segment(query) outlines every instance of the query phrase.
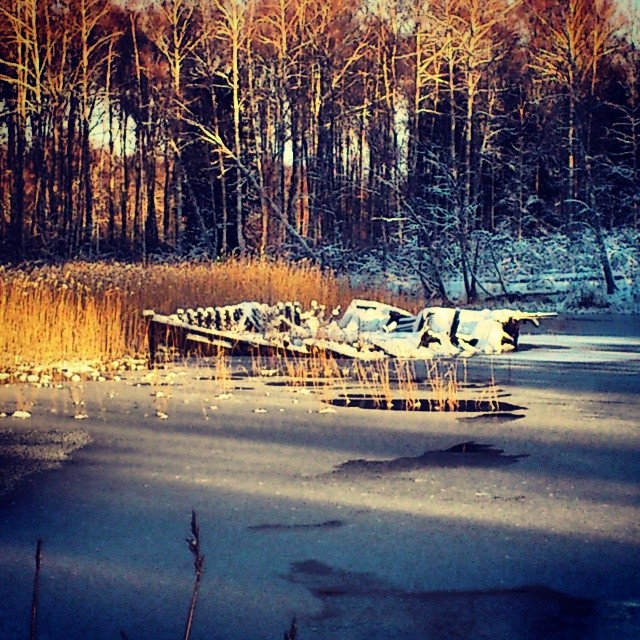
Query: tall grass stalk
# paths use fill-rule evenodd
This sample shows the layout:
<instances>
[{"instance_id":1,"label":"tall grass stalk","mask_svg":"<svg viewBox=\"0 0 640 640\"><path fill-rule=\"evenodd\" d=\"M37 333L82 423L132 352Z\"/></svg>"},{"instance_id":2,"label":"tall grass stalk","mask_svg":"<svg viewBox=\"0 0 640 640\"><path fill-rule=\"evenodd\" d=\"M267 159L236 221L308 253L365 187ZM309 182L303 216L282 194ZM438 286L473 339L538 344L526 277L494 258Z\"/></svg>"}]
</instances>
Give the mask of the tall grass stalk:
<instances>
[{"instance_id":1,"label":"tall grass stalk","mask_svg":"<svg viewBox=\"0 0 640 640\"><path fill-rule=\"evenodd\" d=\"M194 584L193 588L185 625L184 640L189 640L193 622L193 618L195 613L200 584L204 570L204 563L205 557L202 555L200 545L200 531L195 510L192 510L191 525L191 538L187 539L190 550L194 558Z\"/></svg>"},{"instance_id":2,"label":"tall grass stalk","mask_svg":"<svg viewBox=\"0 0 640 640\"><path fill-rule=\"evenodd\" d=\"M36 546L35 557L35 565L34 580L32 594L32 600L30 624L30 632L29 636L30 640L36 640L37 636L37 623L39 604L40 575L42 563L42 550L43 542L42 538L38 538Z\"/></svg>"},{"instance_id":3,"label":"tall grass stalk","mask_svg":"<svg viewBox=\"0 0 640 640\"><path fill-rule=\"evenodd\" d=\"M500 391L496 382L493 364L493 360L491 360L490 370L491 374L490 379L483 391L479 395L477 402L478 406L484 403L488 405L491 411L496 411L500 408L499 393Z\"/></svg>"},{"instance_id":4,"label":"tall grass stalk","mask_svg":"<svg viewBox=\"0 0 640 640\"><path fill-rule=\"evenodd\" d=\"M408 410L415 410L420 408L421 402L419 398L419 391L414 363L406 360L396 360L395 365L398 387L404 398L405 402L405 408Z\"/></svg>"},{"instance_id":5,"label":"tall grass stalk","mask_svg":"<svg viewBox=\"0 0 640 640\"><path fill-rule=\"evenodd\" d=\"M366 390L374 404L378 407L383 406L388 409L392 409L394 394L391 386L389 358L383 358L374 360L370 362L354 361L353 369L357 381Z\"/></svg>"},{"instance_id":6,"label":"tall grass stalk","mask_svg":"<svg viewBox=\"0 0 640 640\"><path fill-rule=\"evenodd\" d=\"M292 620L289 628L284 634L284 640L298 640L298 634L297 621L295 615Z\"/></svg>"},{"instance_id":7,"label":"tall grass stalk","mask_svg":"<svg viewBox=\"0 0 640 640\"><path fill-rule=\"evenodd\" d=\"M315 349L310 356L283 355L280 359L280 368L286 377L286 383L292 387L312 387L314 391L321 401L330 402L336 389L342 388L346 391L346 383L350 375L350 369L346 367L341 367L334 355L323 349Z\"/></svg>"},{"instance_id":8,"label":"tall grass stalk","mask_svg":"<svg viewBox=\"0 0 640 640\"><path fill-rule=\"evenodd\" d=\"M230 387L232 371L231 368L231 361L228 351L221 347L218 347L215 358L214 358L212 378L218 382L221 387L221 392L226 392Z\"/></svg>"},{"instance_id":9,"label":"tall grass stalk","mask_svg":"<svg viewBox=\"0 0 640 640\"><path fill-rule=\"evenodd\" d=\"M441 411L454 411L458 409L460 403L459 394L460 385L457 376L457 363L450 363L444 372L441 371L440 363L435 360L427 369L426 383L432 395L430 399L432 410Z\"/></svg>"}]
</instances>

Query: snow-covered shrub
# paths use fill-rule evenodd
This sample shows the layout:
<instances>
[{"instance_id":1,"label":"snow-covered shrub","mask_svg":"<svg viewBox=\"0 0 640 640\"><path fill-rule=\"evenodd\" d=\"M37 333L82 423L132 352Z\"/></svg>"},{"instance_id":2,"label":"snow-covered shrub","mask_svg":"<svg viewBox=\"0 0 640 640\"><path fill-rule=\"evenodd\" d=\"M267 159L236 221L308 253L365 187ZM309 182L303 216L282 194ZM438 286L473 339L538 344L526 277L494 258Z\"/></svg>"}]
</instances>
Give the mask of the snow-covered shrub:
<instances>
[{"instance_id":1,"label":"snow-covered shrub","mask_svg":"<svg viewBox=\"0 0 640 640\"><path fill-rule=\"evenodd\" d=\"M623 278L616 282L617 290L612 296L609 296L610 310L619 313L629 313L640 314L640 282L636 276L631 278Z\"/></svg>"},{"instance_id":2,"label":"snow-covered shrub","mask_svg":"<svg viewBox=\"0 0 640 640\"><path fill-rule=\"evenodd\" d=\"M618 291L612 296L607 296L599 249L592 228L581 228L570 233L545 232L518 240L507 229L491 233L485 231L471 233L469 245L474 272L478 279L479 304L491 306L491 296L516 297L526 306L527 296L531 296L531 303L550 311L597 309L608 309L622 313L631 313L639 309L640 245L637 232L632 229L618 229L605 233L605 243ZM441 277L449 300L457 304L466 304L460 269L460 247L458 243L437 240L423 247L416 237L406 236L390 246L350 252L347 258L342 257L338 271L347 277L352 285L368 284L387 290L392 294L408 294L430 303L429 286L424 286L424 279L431 280L426 284L431 286L435 275ZM438 295L432 285L434 297Z\"/></svg>"}]
</instances>

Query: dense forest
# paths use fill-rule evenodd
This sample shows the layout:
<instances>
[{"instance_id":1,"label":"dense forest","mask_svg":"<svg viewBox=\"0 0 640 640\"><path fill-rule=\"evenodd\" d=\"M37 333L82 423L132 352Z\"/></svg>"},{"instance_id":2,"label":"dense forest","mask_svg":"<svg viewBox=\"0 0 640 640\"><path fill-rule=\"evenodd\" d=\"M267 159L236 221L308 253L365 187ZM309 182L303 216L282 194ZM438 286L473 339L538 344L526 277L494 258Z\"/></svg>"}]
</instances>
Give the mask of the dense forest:
<instances>
[{"instance_id":1,"label":"dense forest","mask_svg":"<svg viewBox=\"0 0 640 640\"><path fill-rule=\"evenodd\" d=\"M317 259L328 245L349 250L414 242L429 265L450 244L458 248L466 285L471 286L474 233L502 231L516 237L586 225L600 238L612 227L637 226L640 203L640 59L637 16L612 0L191 0L0 0L0 249L3 260L112 256L139 259L155 254L223 256L280 252Z\"/></svg>"}]
</instances>

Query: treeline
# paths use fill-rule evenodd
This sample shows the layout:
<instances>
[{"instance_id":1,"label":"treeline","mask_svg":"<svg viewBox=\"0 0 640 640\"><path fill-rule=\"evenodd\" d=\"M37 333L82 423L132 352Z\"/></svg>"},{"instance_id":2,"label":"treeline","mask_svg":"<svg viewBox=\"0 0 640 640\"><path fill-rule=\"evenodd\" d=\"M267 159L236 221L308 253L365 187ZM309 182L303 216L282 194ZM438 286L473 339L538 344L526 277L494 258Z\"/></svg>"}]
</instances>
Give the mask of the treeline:
<instances>
[{"instance_id":1,"label":"treeline","mask_svg":"<svg viewBox=\"0 0 640 640\"><path fill-rule=\"evenodd\" d=\"M285 247L297 255L315 256L323 245L355 248L394 241L413 242L432 258L446 242L459 246L465 279L473 280L472 234L479 230L529 234L536 230L588 224L600 235L613 225L637 225L640 202L640 54L636 48L638 24L612 0L212 0L167 0L137 3L120 0L0 0L0 240L3 259L112 255L142 257L159 252L225 254L264 253Z\"/></svg>"}]
</instances>

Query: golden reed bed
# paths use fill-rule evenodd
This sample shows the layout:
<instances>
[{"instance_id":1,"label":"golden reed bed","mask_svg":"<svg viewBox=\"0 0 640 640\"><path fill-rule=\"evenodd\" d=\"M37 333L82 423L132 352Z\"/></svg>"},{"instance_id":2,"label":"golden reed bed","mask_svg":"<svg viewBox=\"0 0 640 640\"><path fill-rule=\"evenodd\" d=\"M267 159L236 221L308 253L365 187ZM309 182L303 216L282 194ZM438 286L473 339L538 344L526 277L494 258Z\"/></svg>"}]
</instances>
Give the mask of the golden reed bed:
<instances>
[{"instance_id":1,"label":"golden reed bed","mask_svg":"<svg viewBox=\"0 0 640 640\"><path fill-rule=\"evenodd\" d=\"M171 313L178 307L217 306L249 300L272 303L282 300L298 300L306 307L314 299L330 307L340 304L344 309L353 297L364 297L407 306L412 304L371 289L354 289L332 272L307 263L251 259L231 259L223 262L143 265L112 262L75 262L62 265L33 266L18 268L0 268L0 371L81 361L106 363L119 358L145 356L147 349L145 327L141 312L149 307L163 313Z\"/></svg>"}]
</instances>

